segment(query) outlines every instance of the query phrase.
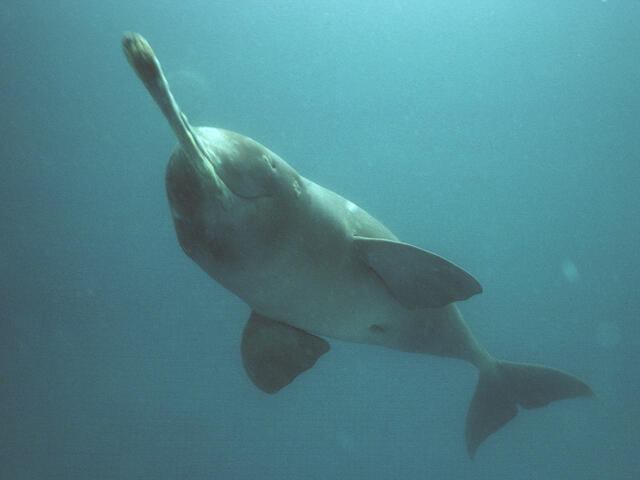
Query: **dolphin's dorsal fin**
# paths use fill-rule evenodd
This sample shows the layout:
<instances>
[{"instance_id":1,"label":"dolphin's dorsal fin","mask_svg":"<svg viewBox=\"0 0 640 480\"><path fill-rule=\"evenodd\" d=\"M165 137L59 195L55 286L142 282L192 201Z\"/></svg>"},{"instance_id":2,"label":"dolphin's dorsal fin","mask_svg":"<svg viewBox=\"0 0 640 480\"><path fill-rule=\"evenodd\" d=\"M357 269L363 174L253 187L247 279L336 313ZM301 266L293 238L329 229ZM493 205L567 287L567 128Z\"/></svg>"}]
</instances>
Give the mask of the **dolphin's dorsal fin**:
<instances>
[{"instance_id":1,"label":"dolphin's dorsal fin","mask_svg":"<svg viewBox=\"0 0 640 480\"><path fill-rule=\"evenodd\" d=\"M396 241L355 236L354 245L363 261L374 270L397 300L407 308L438 308L455 301L465 300L471 296L482 292L482 287L475 278L465 271L442 257L414 246Z\"/></svg>"},{"instance_id":2,"label":"dolphin's dorsal fin","mask_svg":"<svg viewBox=\"0 0 640 480\"><path fill-rule=\"evenodd\" d=\"M325 340L278 321L272 320L253 311L243 331L241 347L243 365L248 376L257 387L267 393L275 393L293 381L299 374L312 367L320 356L328 351L330 347Z\"/></svg>"}]
</instances>

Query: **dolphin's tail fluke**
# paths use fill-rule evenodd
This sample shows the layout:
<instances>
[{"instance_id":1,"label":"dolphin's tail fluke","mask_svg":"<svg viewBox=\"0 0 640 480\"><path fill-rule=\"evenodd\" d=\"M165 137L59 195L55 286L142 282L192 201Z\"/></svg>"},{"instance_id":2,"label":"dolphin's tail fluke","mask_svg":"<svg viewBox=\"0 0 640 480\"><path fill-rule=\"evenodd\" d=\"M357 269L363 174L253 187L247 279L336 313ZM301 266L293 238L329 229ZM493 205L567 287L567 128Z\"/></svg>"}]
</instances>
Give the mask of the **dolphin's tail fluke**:
<instances>
[{"instance_id":1,"label":"dolphin's tail fluke","mask_svg":"<svg viewBox=\"0 0 640 480\"><path fill-rule=\"evenodd\" d=\"M541 366L496 361L488 368L481 369L477 387L470 406L466 422L466 441L469 454L472 458L480 444L490 435L495 432L517 415L517 404L526 409L538 408L556 400L593 395L591 388L576 377L558 370Z\"/></svg>"}]
</instances>

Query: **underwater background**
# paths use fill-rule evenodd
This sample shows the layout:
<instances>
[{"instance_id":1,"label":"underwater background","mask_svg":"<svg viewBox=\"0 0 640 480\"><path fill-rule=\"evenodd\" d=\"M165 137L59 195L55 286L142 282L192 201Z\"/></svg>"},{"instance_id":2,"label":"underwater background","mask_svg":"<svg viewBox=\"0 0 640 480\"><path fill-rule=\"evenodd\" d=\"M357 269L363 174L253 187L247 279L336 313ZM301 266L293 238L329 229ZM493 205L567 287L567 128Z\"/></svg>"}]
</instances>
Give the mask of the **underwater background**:
<instances>
[{"instance_id":1,"label":"underwater background","mask_svg":"<svg viewBox=\"0 0 640 480\"><path fill-rule=\"evenodd\" d=\"M631 0L501 1L451 0L197 1L0 0L0 165L0 479L270 479L295 478L414 479L640 479L640 314L640 2ZM541 363L574 373L591 385L598 397L557 402L539 410L525 411L481 445L473 462L464 447L464 419L475 387L477 370L464 362L330 340L332 350L276 396L266 395L253 386L242 369L238 344L250 308L203 273L178 247L164 191L164 168L176 140L160 112L127 64L119 46L123 31L138 31L149 40L164 68L176 98L193 124L219 126L251 136L278 154L303 175L359 204L390 227L402 240L443 255L473 274L482 284L485 292L459 305L479 341L495 356L513 361Z\"/></svg>"}]
</instances>

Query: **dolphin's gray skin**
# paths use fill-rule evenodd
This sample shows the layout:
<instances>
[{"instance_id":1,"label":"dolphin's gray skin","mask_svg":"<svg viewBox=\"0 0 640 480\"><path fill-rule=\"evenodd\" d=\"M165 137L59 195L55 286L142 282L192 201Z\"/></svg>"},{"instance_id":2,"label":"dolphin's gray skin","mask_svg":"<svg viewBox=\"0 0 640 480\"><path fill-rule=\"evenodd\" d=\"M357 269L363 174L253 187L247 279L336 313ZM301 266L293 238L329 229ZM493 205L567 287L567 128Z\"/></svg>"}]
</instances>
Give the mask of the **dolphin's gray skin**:
<instances>
[{"instance_id":1,"label":"dolphin's gray skin","mask_svg":"<svg viewBox=\"0 0 640 480\"><path fill-rule=\"evenodd\" d=\"M303 177L277 155L250 138L222 129L191 126L174 100L159 63L145 39L137 34L124 34L123 46L126 57L164 114L180 142L170 157L166 173L166 186L172 216L181 248L208 274L247 303L253 309L243 333L241 352L246 373L258 388L273 394L313 365L319 357L330 349L325 337L465 360L478 367L479 380L466 420L466 442L472 458L479 444L516 415L518 405L528 409L543 406L554 400L593 395L590 387L575 377L551 368L500 361L491 356L474 338L454 302L464 300L482 291L480 284L468 273L441 257L399 241L384 225L353 203Z\"/></svg>"}]
</instances>

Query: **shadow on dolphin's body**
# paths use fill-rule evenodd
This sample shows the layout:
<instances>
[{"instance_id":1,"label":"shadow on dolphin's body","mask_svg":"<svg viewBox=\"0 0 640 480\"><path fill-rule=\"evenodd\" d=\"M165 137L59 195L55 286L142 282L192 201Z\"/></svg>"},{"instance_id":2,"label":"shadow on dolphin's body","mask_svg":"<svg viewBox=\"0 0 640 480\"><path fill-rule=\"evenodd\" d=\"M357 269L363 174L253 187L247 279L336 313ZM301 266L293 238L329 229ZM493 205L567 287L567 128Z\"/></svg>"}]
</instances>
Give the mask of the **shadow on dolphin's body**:
<instances>
[{"instance_id":1,"label":"shadow on dolphin's body","mask_svg":"<svg viewBox=\"0 0 640 480\"><path fill-rule=\"evenodd\" d=\"M527 409L541 407L554 400L593 395L590 387L575 377L549 367L503 362L490 355L476 340L454 304L482 291L480 284L461 268L434 254L399 241L384 225L353 203L303 177L277 155L250 138L222 129L191 126L174 100L157 58L144 38L136 34L125 34L123 41L124 54L167 119L180 142L170 157L166 173L166 189L178 240L185 253L218 282L245 301L253 309L243 332L241 351L244 368L257 388L274 394L311 366L330 349L325 337L465 360L476 366L479 372L478 384L467 415L466 438L467 450L472 458L479 444L516 415L518 405Z\"/></svg>"}]
</instances>

